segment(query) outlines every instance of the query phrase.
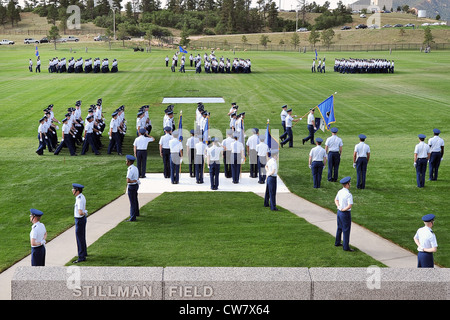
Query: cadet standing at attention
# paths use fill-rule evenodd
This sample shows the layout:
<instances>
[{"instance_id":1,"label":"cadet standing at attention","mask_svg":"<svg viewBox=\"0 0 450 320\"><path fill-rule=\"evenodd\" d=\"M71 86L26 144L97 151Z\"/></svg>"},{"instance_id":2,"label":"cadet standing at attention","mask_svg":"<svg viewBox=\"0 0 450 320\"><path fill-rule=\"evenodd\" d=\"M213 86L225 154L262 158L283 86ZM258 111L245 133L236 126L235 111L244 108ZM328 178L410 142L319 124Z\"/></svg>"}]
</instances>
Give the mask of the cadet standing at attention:
<instances>
[{"instance_id":1,"label":"cadet standing at attention","mask_svg":"<svg viewBox=\"0 0 450 320\"><path fill-rule=\"evenodd\" d=\"M426 136L423 134L418 134L419 142L415 147L414 154L414 166L416 170L417 187L421 188L424 187L426 171L427 167L427 163L430 158L430 147L424 143Z\"/></svg>"},{"instance_id":2,"label":"cadet standing at attention","mask_svg":"<svg viewBox=\"0 0 450 320\"><path fill-rule=\"evenodd\" d=\"M87 256L86 233L87 214L86 205L86 200L84 195L82 194L84 186L80 184L72 183L72 193L76 199L74 207L75 229L76 239L78 251L78 259L72 262L77 263L85 261Z\"/></svg>"},{"instance_id":3,"label":"cadet standing at attention","mask_svg":"<svg viewBox=\"0 0 450 320\"><path fill-rule=\"evenodd\" d=\"M211 190L218 190L219 183L220 161L223 151L223 147L219 146L214 136L211 139L212 146L207 149L207 163L209 170L210 178Z\"/></svg>"},{"instance_id":4,"label":"cadet standing at attention","mask_svg":"<svg viewBox=\"0 0 450 320\"><path fill-rule=\"evenodd\" d=\"M140 128L139 133L139 137L137 137L134 141L133 145L134 151L134 156L136 157L137 161L137 165L139 173L139 178L145 178L146 171L147 155L147 151L148 143L156 140L151 136L146 136L146 129L144 128Z\"/></svg>"},{"instance_id":5,"label":"cadet standing at attention","mask_svg":"<svg viewBox=\"0 0 450 320\"><path fill-rule=\"evenodd\" d=\"M173 128L169 127L164 127L165 135L160 138L159 144L160 156L162 157L163 161L163 165L164 171L163 169L164 178L170 178L170 149L169 142L172 138L171 133Z\"/></svg>"},{"instance_id":6,"label":"cadet standing at attention","mask_svg":"<svg viewBox=\"0 0 450 320\"><path fill-rule=\"evenodd\" d=\"M435 214L428 214L422 217L422 221L424 222L424 227L418 229L414 237L414 240L418 247L418 263L417 268L434 268L434 260L433 253L437 251L437 247L438 247L435 234L431 229L434 225Z\"/></svg>"},{"instance_id":7,"label":"cadet standing at attention","mask_svg":"<svg viewBox=\"0 0 450 320\"><path fill-rule=\"evenodd\" d=\"M273 151L272 156L267 163L265 168L267 176L266 182L266 186L264 202L264 207L269 207L273 211L278 211L278 208L276 206L276 200L277 180L277 176L278 166L277 168L278 151Z\"/></svg>"},{"instance_id":8,"label":"cadet standing at attention","mask_svg":"<svg viewBox=\"0 0 450 320\"><path fill-rule=\"evenodd\" d=\"M338 178L338 173L343 143L341 138L337 136L338 128L334 127L331 128L332 136L328 138L325 143L325 150L328 155L328 181L332 182L336 182Z\"/></svg>"},{"instance_id":9,"label":"cadet standing at attention","mask_svg":"<svg viewBox=\"0 0 450 320\"><path fill-rule=\"evenodd\" d=\"M30 222L33 224L31 230L30 234L31 254L31 266L45 266L45 261L46 251L45 246L47 234L46 229L44 224L40 222L43 212L36 209L30 209Z\"/></svg>"},{"instance_id":10,"label":"cadet standing at attention","mask_svg":"<svg viewBox=\"0 0 450 320\"><path fill-rule=\"evenodd\" d=\"M170 171L171 183L174 184L178 184L179 182L180 165L181 165L183 154L183 148L182 143L179 139L178 134L178 130L177 130L172 133L172 138L169 142L170 156ZM183 60L180 62L183 63Z\"/></svg>"},{"instance_id":11,"label":"cadet standing at attention","mask_svg":"<svg viewBox=\"0 0 450 320\"><path fill-rule=\"evenodd\" d=\"M362 134L359 134L360 143L355 146L353 157L353 167L356 168L357 176L357 189L365 189L366 175L367 167L370 157L370 148L365 142L366 136Z\"/></svg>"},{"instance_id":12,"label":"cadet standing at attention","mask_svg":"<svg viewBox=\"0 0 450 320\"><path fill-rule=\"evenodd\" d=\"M130 218L126 221L136 221L136 217L139 216L138 190L140 182L139 179L139 172L136 166L134 166L135 157L131 155L126 155L127 174L126 178L127 184L127 191L130 203Z\"/></svg>"},{"instance_id":13,"label":"cadet standing at attention","mask_svg":"<svg viewBox=\"0 0 450 320\"><path fill-rule=\"evenodd\" d=\"M433 129L434 136L428 140L428 145L430 146L430 150L431 154L430 153L429 170L429 180L435 181L438 177L438 171L440 163L443 158L444 152L444 140L439 137L440 131L439 129Z\"/></svg>"},{"instance_id":14,"label":"cadet standing at attention","mask_svg":"<svg viewBox=\"0 0 450 320\"><path fill-rule=\"evenodd\" d=\"M248 138L246 143L247 149L247 154L249 155L250 175L251 178L257 178L258 176L258 163L256 147L258 145L259 141L259 129L257 128L253 128L252 131L253 131L253 135Z\"/></svg>"},{"instance_id":15,"label":"cadet standing at attention","mask_svg":"<svg viewBox=\"0 0 450 320\"><path fill-rule=\"evenodd\" d=\"M189 173L191 178L195 178L195 146L199 141L198 137L195 135L195 131L193 128L190 132L191 136L187 139L186 144L187 151L189 164Z\"/></svg>"},{"instance_id":16,"label":"cadet standing at attention","mask_svg":"<svg viewBox=\"0 0 450 320\"><path fill-rule=\"evenodd\" d=\"M317 146L311 149L309 156L309 167L312 172L314 188L320 188L322 176L323 167L326 166L327 156L325 150L321 146L323 139L319 137L316 141Z\"/></svg>"},{"instance_id":17,"label":"cadet standing at attention","mask_svg":"<svg viewBox=\"0 0 450 320\"><path fill-rule=\"evenodd\" d=\"M343 250L352 252L354 250L350 248L349 244L351 225L351 210L353 203L353 199L352 195L349 190L350 186L351 177L346 177L340 180L340 182L343 186L343 187L337 194L335 198L335 202L337 209L337 230L335 240L335 246L343 246ZM342 234L343 232L343 243L341 243Z\"/></svg>"}]
</instances>

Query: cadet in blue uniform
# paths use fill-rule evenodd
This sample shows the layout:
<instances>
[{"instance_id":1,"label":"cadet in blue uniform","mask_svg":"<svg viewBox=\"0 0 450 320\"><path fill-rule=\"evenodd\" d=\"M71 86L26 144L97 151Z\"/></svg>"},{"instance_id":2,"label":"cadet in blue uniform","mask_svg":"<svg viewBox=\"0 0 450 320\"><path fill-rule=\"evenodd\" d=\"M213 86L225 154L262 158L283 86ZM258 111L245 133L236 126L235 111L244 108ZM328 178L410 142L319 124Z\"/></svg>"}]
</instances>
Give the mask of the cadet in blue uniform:
<instances>
[{"instance_id":1,"label":"cadet in blue uniform","mask_svg":"<svg viewBox=\"0 0 450 320\"><path fill-rule=\"evenodd\" d=\"M267 176L266 182L266 186L264 202L264 207L269 207L273 211L278 211L278 208L276 206L276 198L277 182L277 178L278 166L277 168L278 151L272 151L271 157L267 163L265 168Z\"/></svg>"},{"instance_id":2,"label":"cadet in blue uniform","mask_svg":"<svg viewBox=\"0 0 450 320\"><path fill-rule=\"evenodd\" d=\"M283 105L282 108L282 110L280 114L281 121L283 129L283 135L286 131L286 118L288 115L286 111L287 109L287 105Z\"/></svg>"},{"instance_id":3,"label":"cadet in blue uniform","mask_svg":"<svg viewBox=\"0 0 450 320\"><path fill-rule=\"evenodd\" d=\"M418 268L434 268L434 260L433 253L437 251L437 247L438 247L435 234L431 228L434 226L435 214L428 214L422 217L422 221L424 222L424 227L418 229L414 237L414 240L418 247Z\"/></svg>"},{"instance_id":4,"label":"cadet in blue uniform","mask_svg":"<svg viewBox=\"0 0 450 320\"><path fill-rule=\"evenodd\" d=\"M164 127L165 135L160 138L159 145L160 155L163 160L163 170L164 178L170 178L170 149L169 142L172 138L171 133L173 128L169 127Z\"/></svg>"},{"instance_id":5,"label":"cadet in blue uniform","mask_svg":"<svg viewBox=\"0 0 450 320\"><path fill-rule=\"evenodd\" d=\"M292 122L297 122L301 119L295 119L291 116L292 112L292 110L291 108L286 111L287 112L286 121L286 130L280 137L281 140L284 139L281 143L282 148L284 145L285 144L289 142L289 147L292 148L293 146L293 137L292 126ZM285 138L286 136L286 140Z\"/></svg>"},{"instance_id":6,"label":"cadet in blue uniform","mask_svg":"<svg viewBox=\"0 0 450 320\"><path fill-rule=\"evenodd\" d=\"M360 143L355 146L353 157L353 167L356 168L357 176L357 189L365 189L366 175L367 167L370 157L370 148L365 142L366 136L362 134L359 134Z\"/></svg>"},{"instance_id":7,"label":"cadet in blue uniform","mask_svg":"<svg viewBox=\"0 0 450 320\"><path fill-rule=\"evenodd\" d=\"M183 153L183 148L182 143L179 138L178 135L178 130L174 132L173 131L172 138L169 142L170 156L170 171L171 183L174 184L178 184L179 182L180 166L182 161ZM183 59L182 62L180 63L183 63Z\"/></svg>"},{"instance_id":8,"label":"cadet in blue uniform","mask_svg":"<svg viewBox=\"0 0 450 320\"><path fill-rule=\"evenodd\" d=\"M426 171L427 167L427 163L430 158L430 147L424 143L424 139L427 137L423 134L418 134L419 142L416 146L414 152L414 166L416 169L416 174L417 186L420 188L424 187Z\"/></svg>"},{"instance_id":9,"label":"cadet in blue uniform","mask_svg":"<svg viewBox=\"0 0 450 320\"><path fill-rule=\"evenodd\" d=\"M314 134L317 129L315 124L314 109L313 107L311 110L310 108L310 112L307 119L307 126L309 133L310 134L306 137L302 139L302 140L303 145L306 141L310 140L311 145L312 144L315 144L314 139Z\"/></svg>"},{"instance_id":10,"label":"cadet in blue uniform","mask_svg":"<svg viewBox=\"0 0 450 320\"><path fill-rule=\"evenodd\" d=\"M343 251L355 251L350 248L349 244L351 225L351 210L353 203L353 199L352 195L349 190L350 186L351 177L346 177L340 180L340 182L343 186L343 187L337 194L335 198L335 202L337 209L337 228L335 240L335 246L343 246ZM343 243L341 243L342 233L343 235Z\"/></svg>"},{"instance_id":11,"label":"cadet in blue uniform","mask_svg":"<svg viewBox=\"0 0 450 320\"><path fill-rule=\"evenodd\" d=\"M219 146L214 136L211 139L212 146L211 147L207 149L207 164L209 169L210 177L211 190L218 190L219 183L220 161L223 151L223 147Z\"/></svg>"},{"instance_id":12,"label":"cadet in blue uniform","mask_svg":"<svg viewBox=\"0 0 450 320\"><path fill-rule=\"evenodd\" d=\"M316 141L317 146L311 149L309 156L309 168L311 169L313 178L314 188L320 188L321 181L322 177L323 167L326 165L327 157L325 150L321 146L323 139L319 137Z\"/></svg>"},{"instance_id":13,"label":"cadet in blue uniform","mask_svg":"<svg viewBox=\"0 0 450 320\"><path fill-rule=\"evenodd\" d=\"M442 157L443 159L444 152L444 140L439 137L440 131L439 129L433 129L434 136L428 140L428 146L429 144L431 155L430 153L429 168L429 180L437 180L438 176L438 171Z\"/></svg>"},{"instance_id":14,"label":"cadet in blue uniform","mask_svg":"<svg viewBox=\"0 0 450 320\"><path fill-rule=\"evenodd\" d=\"M134 150L134 154L137 159L137 165L139 173L139 177L141 178L145 178L146 171L147 155L148 155L147 151L148 143L153 141L156 140L152 137L146 135L146 129L144 128L140 128L139 131L139 137L137 137L134 141L133 146Z\"/></svg>"},{"instance_id":15,"label":"cadet in blue uniform","mask_svg":"<svg viewBox=\"0 0 450 320\"><path fill-rule=\"evenodd\" d=\"M84 188L84 186L80 184L72 183L72 194L75 196L76 200L74 207L75 229L76 239L78 251L78 259L72 262L77 263L85 261L87 256L86 233L87 214L86 205L86 201L85 197L82 193Z\"/></svg>"},{"instance_id":16,"label":"cadet in blue uniform","mask_svg":"<svg viewBox=\"0 0 450 320\"><path fill-rule=\"evenodd\" d=\"M47 234L44 224L40 222L43 212L39 210L35 209L30 209L30 222L33 224L31 230L30 234L31 254L31 266L45 266L45 261L46 251L45 246Z\"/></svg>"},{"instance_id":17,"label":"cadet in blue uniform","mask_svg":"<svg viewBox=\"0 0 450 320\"><path fill-rule=\"evenodd\" d=\"M128 187L127 186L127 191L130 203L130 218L126 221L136 221L136 217L139 216L138 190L140 181L139 180L139 172L136 166L134 166L135 157L131 155L126 155L126 163L128 168L127 170L127 174L126 178Z\"/></svg>"},{"instance_id":18,"label":"cadet in blue uniform","mask_svg":"<svg viewBox=\"0 0 450 320\"><path fill-rule=\"evenodd\" d=\"M338 178L338 173L340 161L342 150L343 143L341 138L337 136L338 128L334 127L329 130L332 132L332 136L328 138L325 143L325 150L328 155L328 181L332 182L336 182Z\"/></svg>"}]
</instances>

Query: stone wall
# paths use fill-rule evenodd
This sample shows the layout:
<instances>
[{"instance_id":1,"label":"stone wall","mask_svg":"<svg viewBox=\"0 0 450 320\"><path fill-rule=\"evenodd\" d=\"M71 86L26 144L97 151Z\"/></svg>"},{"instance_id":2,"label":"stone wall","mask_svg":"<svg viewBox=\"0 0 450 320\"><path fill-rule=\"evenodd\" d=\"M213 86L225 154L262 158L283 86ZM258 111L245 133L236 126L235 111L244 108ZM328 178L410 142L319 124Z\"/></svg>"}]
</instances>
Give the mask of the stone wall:
<instances>
[{"instance_id":1,"label":"stone wall","mask_svg":"<svg viewBox=\"0 0 450 320\"><path fill-rule=\"evenodd\" d=\"M17 300L142 300L317 300L450 300L450 272L446 269L397 269L373 267L363 268L276 268L184 267L76 267L18 267L11 282L11 299Z\"/></svg>"}]
</instances>

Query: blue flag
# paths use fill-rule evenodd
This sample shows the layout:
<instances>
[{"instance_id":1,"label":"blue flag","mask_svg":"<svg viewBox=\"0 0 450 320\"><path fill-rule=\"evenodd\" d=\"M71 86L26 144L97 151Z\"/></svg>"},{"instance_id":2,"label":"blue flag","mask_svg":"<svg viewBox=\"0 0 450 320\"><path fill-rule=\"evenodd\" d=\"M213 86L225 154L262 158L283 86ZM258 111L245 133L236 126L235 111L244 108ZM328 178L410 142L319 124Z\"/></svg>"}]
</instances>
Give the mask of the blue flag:
<instances>
[{"instance_id":1,"label":"blue flag","mask_svg":"<svg viewBox=\"0 0 450 320\"><path fill-rule=\"evenodd\" d=\"M265 136L265 143L266 143L268 147L268 153L270 158L271 155L273 150L278 150L279 148L279 146L278 141L271 136L270 127L270 125L268 121Z\"/></svg>"},{"instance_id":2,"label":"blue flag","mask_svg":"<svg viewBox=\"0 0 450 320\"><path fill-rule=\"evenodd\" d=\"M317 50L316 48L315 51L315 53L316 61L318 56Z\"/></svg>"},{"instance_id":3,"label":"blue flag","mask_svg":"<svg viewBox=\"0 0 450 320\"><path fill-rule=\"evenodd\" d=\"M36 45L35 49L36 47L35 51L35 55L36 57L40 55L39 54L38 48Z\"/></svg>"},{"instance_id":4,"label":"blue flag","mask_svg":"<svg viewBox=\"0 0 450 320\"><path fill-rule=\"evenodd\" d=\"M203 137L203 141L206 145L208 141L209 131L209 115L206 119L205 130L204 128Z\"/></svg>"},{"instance_id":5,"label":"blue flag","mask_svg":"<svg viewBox=\"0 0 450 320\"><path fill-rule=\"evenodd\" d=\"M178 131L178 135L179 137L178 136L179 141L183 141L182 130L182 115L180 114L179 122Z\"/></svg>"},{"instance_id":6,"label":"blue flag","mask_svg":"<svg viewBox=\"0 0 450 320\"><path fill-rule=\"evenodd\" d=\"M331 95L331 96L318 105L317 108L318 108L322 118L324 122L324 127L328 130L330 130L330 124L336 122L334 111L334 95Z\"/></svg>"},{"instance_id":7,"label":"blue flag","mask_svg":"<svg viewBox=\"0 0 450 320\"><path fill-rule=\"evenodd\" d=\"M180 52L183 53L189 53L187 51L180 46L179 45Z\"/></svg>"}]
</instances>

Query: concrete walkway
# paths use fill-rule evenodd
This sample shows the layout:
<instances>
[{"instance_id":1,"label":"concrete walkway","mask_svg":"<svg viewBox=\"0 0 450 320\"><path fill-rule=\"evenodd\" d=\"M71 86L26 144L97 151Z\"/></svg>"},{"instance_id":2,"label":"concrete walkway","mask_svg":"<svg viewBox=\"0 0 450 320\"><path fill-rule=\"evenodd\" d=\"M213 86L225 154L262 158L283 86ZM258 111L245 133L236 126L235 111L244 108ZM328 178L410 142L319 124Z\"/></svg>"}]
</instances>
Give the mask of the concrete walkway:
<instances>
[{"instance_id":1,"label":"concrete walkway","mask_svg":"<svg viewBox=\"0 0 450 320\"><path fill-rule=\"evenodd\" d=\"M355 247L391 268L411 268L416 267L417 261L416 255L404 249L360 226L352 223L350 241L351 246ZM335 213L316 205L289 192L282 180L278 176L277 187L277 204L334 236L336 231L336 217ZM169 179L164 179L162 173L147 174L147 178L141 180L139 191L139 206L143 206L164 192L171 192L204 191L215 192L210 189L209 174L205 174L204 178L205 184L196 184L194 179L185 174L181 174L179 184L175 185L171 184ZM104 234L115 227L129 216L129 201L126 193L120 197L88 217L86 239L88 247ZM63 266L77 255L77 251L74 226L46 244L46 266ZM243 173L239 184L233 184L221 174L218 191L228 191L253 192L264 198L265 185L258 184L256 179L249 178L247 173ZM31 266L31 258L28 256L0 274L0 300L9 300L11 296L11 280L17 266Z\"/></svg>"}]
</instances>

